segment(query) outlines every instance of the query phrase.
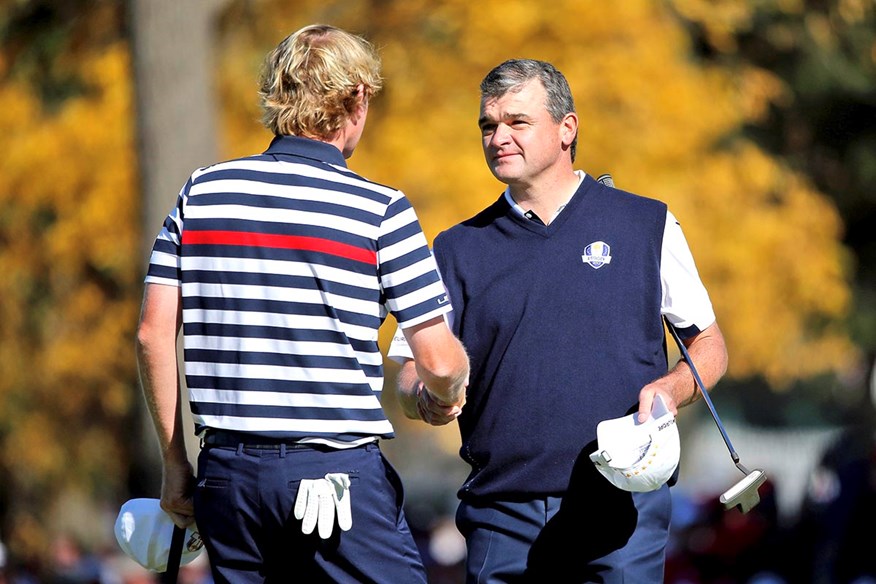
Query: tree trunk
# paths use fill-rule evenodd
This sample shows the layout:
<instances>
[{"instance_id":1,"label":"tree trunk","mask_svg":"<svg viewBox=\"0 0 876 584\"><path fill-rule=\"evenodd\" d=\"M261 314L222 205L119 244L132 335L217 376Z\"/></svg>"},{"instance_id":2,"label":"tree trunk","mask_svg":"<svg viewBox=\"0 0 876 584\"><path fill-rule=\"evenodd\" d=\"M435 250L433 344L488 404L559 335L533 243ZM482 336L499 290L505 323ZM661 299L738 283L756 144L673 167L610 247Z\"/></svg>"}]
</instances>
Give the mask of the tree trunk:
<instances>
[{"instance_id":1,"label":"tree trunk","mask_svg":"<svg viewBox=\"0 0 876 584\"><path fill-rule=\"evenodd\" d=\"M175 203L177 194L193 170L215 162L217 157L215 92L213 80L214 62L214 18L226 3L218 0L130 0L128 8L129 27L131 31L138 141L138 155L142 196L142 254L144 275L152 244L165 218ZM132 495L157 497L160 490L161 466L157 442L145 401L140 399L141 409L137 431L132 431L133 470L131 479ZM190 458L194 458L195 442L188 406L183 407Z\"/></svg>"}]
</instances>

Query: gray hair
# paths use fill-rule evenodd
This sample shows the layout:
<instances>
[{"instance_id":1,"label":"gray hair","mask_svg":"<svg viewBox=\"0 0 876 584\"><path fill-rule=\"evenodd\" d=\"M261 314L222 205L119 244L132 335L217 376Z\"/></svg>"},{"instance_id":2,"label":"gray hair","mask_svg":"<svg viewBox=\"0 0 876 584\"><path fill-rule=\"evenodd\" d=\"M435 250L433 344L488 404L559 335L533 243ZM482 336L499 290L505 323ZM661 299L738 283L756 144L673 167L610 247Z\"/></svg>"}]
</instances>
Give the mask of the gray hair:
<instances>
[{"instance_id":1,"label":"gray hair","mask_svg":"<svg viewBox=\"0 0 876 584\"><path fill-rule=\"evenodd\" d=\"M568 113L575 113L574 100L568 83L564 75L551 64L543 61L528 59L510 59L497 66L488 73L480 84L481 100L500 98L510 92L517 92L532 79L538 78L547 92L545 108L555 123L559 123ZM571 158L574 163L576 154L577 140L577 134L570 147Z\"/></svg>"}]
</instances>

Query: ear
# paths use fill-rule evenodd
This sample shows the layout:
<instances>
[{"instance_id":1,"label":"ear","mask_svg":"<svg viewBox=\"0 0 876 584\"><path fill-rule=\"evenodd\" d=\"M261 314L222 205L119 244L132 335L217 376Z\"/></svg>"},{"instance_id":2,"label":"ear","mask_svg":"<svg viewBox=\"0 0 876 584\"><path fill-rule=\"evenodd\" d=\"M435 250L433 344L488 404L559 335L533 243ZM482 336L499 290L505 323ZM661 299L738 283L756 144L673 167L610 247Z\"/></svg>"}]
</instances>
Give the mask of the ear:
<instances>
[{"instance_id":1,"label":"ear","mask_svg":"<svg viewBox=\"0 0 876 584\"><path fill-rule=\"evenodd\" d=\"M564 147L570 147L574 141L578 134L578 119L576 113L572 112L565 115L560 124L560 137Z\"/></svg>"},{"instance_id":2,"label":"ear","mask_svg":"<svg viewBox=\"0 0 876 584\"><path fill-rule=\"evenodd\" d=\"M368 105L368 98L363 84L359 84L356 88L355 95L355 102L353 111L351 112L350 119L353 124L358 124L361 117L367 113Z\"/></svg>"}]
</instances>

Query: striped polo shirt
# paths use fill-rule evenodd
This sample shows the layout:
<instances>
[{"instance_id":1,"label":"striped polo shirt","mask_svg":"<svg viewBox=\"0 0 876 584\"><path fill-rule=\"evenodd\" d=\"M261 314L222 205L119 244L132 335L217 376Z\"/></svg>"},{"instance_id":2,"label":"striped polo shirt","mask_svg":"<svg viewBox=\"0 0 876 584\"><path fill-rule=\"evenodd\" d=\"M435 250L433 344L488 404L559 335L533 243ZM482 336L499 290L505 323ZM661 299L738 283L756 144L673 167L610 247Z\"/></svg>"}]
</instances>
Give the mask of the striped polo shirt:
<instances>
[{"instance_id":1,"label":"striped polo shirt","mask_svg":"<svg viewBox=\"0 0 876 584\"><path fill-rule=\"evenodd\" d=\"M414 209L401 191L368 181L349 170L340 151L330 144L287 135L275 138L265 153L196 170L185 184L153 247L146 283L181 286L185 374L196 431L213 428L343 447L393 436L393 429L382 409L383 368L377 331L389 312L403 329L442 315L451 308Z\"/></svg>"}]
</instances>

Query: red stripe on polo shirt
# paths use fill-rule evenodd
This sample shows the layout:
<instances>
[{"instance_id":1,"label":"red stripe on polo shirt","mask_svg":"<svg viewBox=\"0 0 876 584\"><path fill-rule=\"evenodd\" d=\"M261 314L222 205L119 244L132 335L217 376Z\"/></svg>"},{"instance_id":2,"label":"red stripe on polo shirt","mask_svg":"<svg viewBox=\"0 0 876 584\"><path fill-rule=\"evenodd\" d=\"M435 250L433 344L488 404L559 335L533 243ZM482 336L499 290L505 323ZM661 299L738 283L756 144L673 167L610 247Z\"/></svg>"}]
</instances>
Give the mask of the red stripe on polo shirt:
<instances>
[{"instance_id":1,"label":"red stripe on polo shirt","mask_svg":"<svg viewBox=\"0 0 876 584\"><path fill-rule=\"evenodd\" d=\"M183 244L200 244L229 245L302 250L319 252L374 265L376 261L376 252L326 239L313 237L258 233L254 232L220 231L183 231Z\"/></svg>"}]
</instances>

